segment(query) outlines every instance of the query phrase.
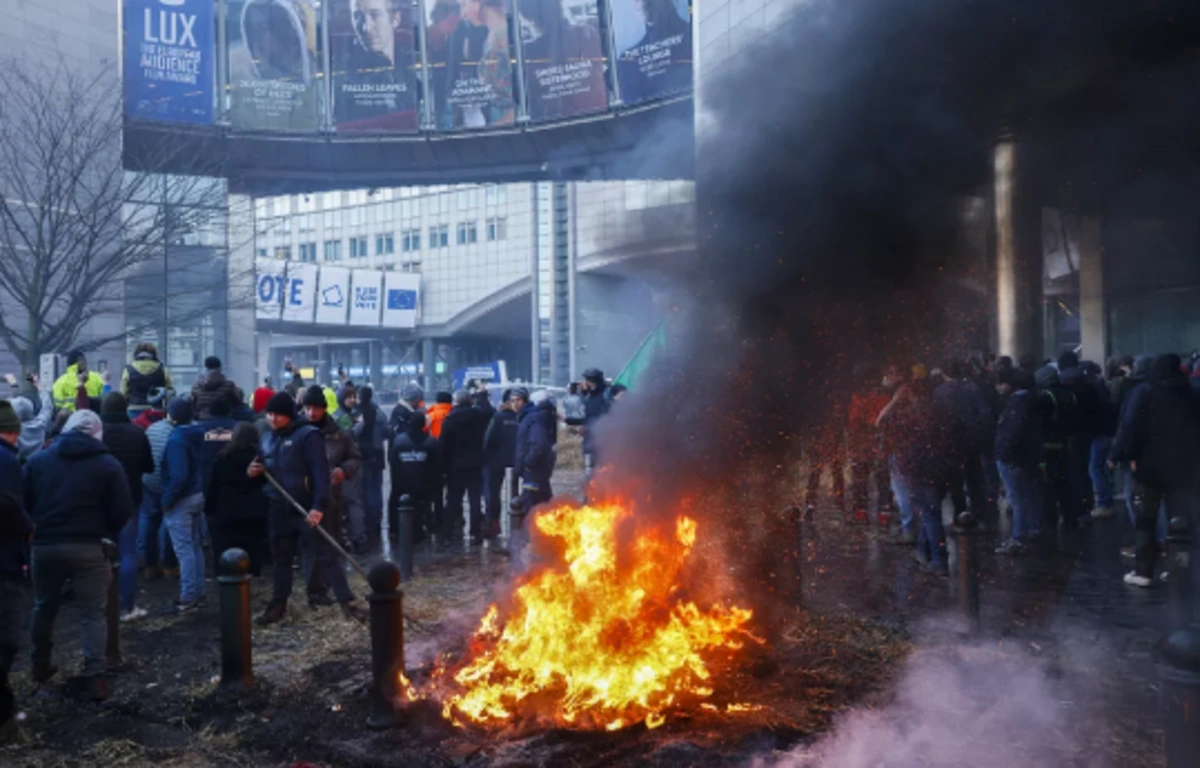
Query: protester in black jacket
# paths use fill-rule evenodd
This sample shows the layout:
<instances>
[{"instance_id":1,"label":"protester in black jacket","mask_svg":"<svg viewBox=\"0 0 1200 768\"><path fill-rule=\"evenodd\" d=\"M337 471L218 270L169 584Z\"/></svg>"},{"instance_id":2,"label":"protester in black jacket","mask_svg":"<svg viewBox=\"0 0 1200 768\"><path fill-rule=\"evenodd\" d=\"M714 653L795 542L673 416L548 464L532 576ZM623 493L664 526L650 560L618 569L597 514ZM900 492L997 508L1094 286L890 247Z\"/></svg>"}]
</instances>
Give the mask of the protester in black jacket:
<instances>
[{"instance_id":1,"label":"protester in black jacket","mask_svg":"<svg viewBox=\"0 0 1200 768\"><path fill-rule=\"evenodd\" d=\"M1061 519L1064 529L1073 529L1077 527L1084 511L1082 500L1077 497L1071 479L1070 447L1079 426L1081 409L1076 393L1061 383L1058 370L1049 364L1037 370L1035 380L1038 390L1038 404L1042 418L1045 476L1045 515L1047 525L1053 530Z\"/></svg>"},{"instance_id":2,"label":"protester in black jacket","mask_svg":"<svg viewBox=\"0 0 1200 768\"><path fill-rule=\"evenodd\" d=\"M247 477L247 469L258 453L260 440L257 429L251 424L242 423L235 428L231 439L219 453L213 465L208 485L204 493L205 509L213 544L214 571L224 551L235 547L246 551L250 559L250 574L257 577L261 572L268 537L267 524L268 503L261 482Z\"/></svg>"},{"instance_id":3,"label":"protester in black jacket","mask_svg":"<svg viewBox=\"0 0 1200 768\"><path fill-rule=\"evenodd\" d=\"M1012 509L1013 524L1010 539L1002 543L996 550L999 554L1021 554L1028 543L1041 533L1042 505L1039 465L1043 455L1042 421L1034 385L1027 374L1017 368L1007 368L997 373L996 392L1007 401L997 423L994 449L999 473Z\"/></svg>"},{"instance_id":4,"label":"protester in black jacket","mask_svg":"<svg viewBox=\"0 0 1200 768\"><path fill-rule=\"evenodd\" d=\"M100 417L103 424L103 441L108 450L120 463L124 469L135 509L141 506L143 494L143 474L152 474L155 466L150 444L145 432L132 423L128 415L129 404L124 395L113 391L104 398ZM118 546L120 560L119 575L119 600L122 620L129 621L144 617L148 613L135 605L138 570L137 553L138 515L133 515L121 530Z\"/></svg>"},{"instance_id":5,"label":"protester in black jacket","mask_svg":"<svg viewBox=\"0 0 1200 768\"><path fill-rule=\"evenodd\" d=\"M382 486L388 443L393 435L386 416L374 400L373 387L363 386L359 391L359 410L361 417L353 429L362 460L362 481L364 520L367 535L366 550L370 550L378 547L381 535L383 509Z\"/></svg>"},{"instance_id":6,"label":"protester in black jacket","mask_svg":"<svg viewBox=\"0 0 1200 768\"><path fill-rule=\"evenodd\" d=\"M519 422L516 444L515 471L523 484L521 496L513 507L525 513L530 512L536 505L551 500L552 494L551 479L556 462L555 448L556 422L556 410L553 401L548 398L536 404L531 402L528 392L521 387L513 391L513 408L519 410Z\"/></svg>"},{"instance_id":7,"label":"protester in black jacket","mask_svg":"<svg viewBox=\"0 0 1200 768\"><path fill-rule=\"evenodd\" d=\"M67 579L72 582L83 635L84 676L89 678L89 696L96 700L107 698L106 608L111 569L101 547L101 539L114 538L135 511L124 470L102 442L103 426L96 413L85 410L74 413L66 423L62 434L50 447L34 455L27 463L23 485L25 506L35 525L32 550L32 570L35 602L33 613L33 679L38 683L48 680L56 670L51 661L54 626Z\"/></svg>"},{"instance_id":8,"label":"protester in black jacket","mask_svg":"<svg viewBox=\"0 0 1200 768\"><path fill-rule=\"evenodd\" d=\"M482 518L482 495L484 456L484 439L491 415L473 405L471 393L460 389L455 395L455 405L443 422L441 436L444 466L447 475L446 532L448 542L461 541L463 520L463 494L467 495L469 503L470 537L473 545L480 545L483 541Z\"/></svg>"},{"instance_id":9,"label":"protester in black jacket","mask_svg":"<svg viewBox=\"0 0 1200 768\"><path fill-rule=\"evenodd\" d=\"M589 460L592 467L599 467L599 460L597 453L596 428L600 420L609 413L611 406L606 380L602 371L592 368L583 372L581 386L584 414L582 419L567 419L567 425L582 427L584 456Z\"/></svg>"},{"instance_id":10,"label":"protester in black jacket","mask_svg":"<svg viewBox=\"0 0 1200 768\"><path fill-rule=\"evenodd\" d=\"M501 405L492 417L484 437L486 517L484 528L486 537L492 538L500 534L500 516L505 513L501 506L501 494L506 477L506 470L515 465L516 440L518 428L518 415L512 408L511 391L505 391Z\"/></svg>"},{"instance_id":11,"label":"protester in black jacket","mask_svg":"<svg viewBox=\"0 0 1200 768\"><path fill-rule=\"evenodd\" d=\"M1113 461L1129 463L1133 474L1136 517L1135 530L1135 570L1126 576L1126 583L1141 587L1152 586L1157 555L1155 529L1160 505L1165 503L1167 518L1179 516L1192 522L1200 518L1200 402L1180 369L1181 361L1177 355L1166 354L1153 359L1148 382L1141 385L1129 395L1112 451Z\"/></svg>"},{"instance_id":12,"label":"protester in black jacket","mask_svg":"<svg viewBox=\"0 0 1200 768\"><path fill-rule=\"evenodd\" d=\"M434 496L440 493L442 478L440 442L425 431L425 413L417 411L409 413L405 431L393 437L389 458L391 489L388 505L389 537L395 543L399 530L398 506L400 497L406 495L411 498L415 510L414 531L414 542L421 541L438 530L438 520L434 519Z\"/></svg>"},{"instance_id":13,"label":"protester in black jacket","mask_svg":"<svg viewBox=\"0 0 1200 768\"><path fill-rule=\"evenodd\" d=\"M15 699L8 678L23 638L25 620L29 613L29 593L26 569L28 562L28 540L33 531L32 522L23 507L23 483L18 451L22 423L9 401L0 400L0 734L10 724L15 713Z\"/></svg>"}]
</instances>

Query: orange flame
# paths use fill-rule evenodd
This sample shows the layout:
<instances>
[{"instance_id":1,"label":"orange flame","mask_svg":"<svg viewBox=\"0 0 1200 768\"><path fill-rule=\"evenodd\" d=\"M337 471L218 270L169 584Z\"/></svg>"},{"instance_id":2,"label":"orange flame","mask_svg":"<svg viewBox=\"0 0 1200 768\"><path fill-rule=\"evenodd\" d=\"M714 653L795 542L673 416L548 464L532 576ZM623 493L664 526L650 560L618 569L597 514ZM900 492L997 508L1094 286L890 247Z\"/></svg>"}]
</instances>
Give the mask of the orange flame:
<instances>
[{"instance_id":1,"label":"orange flame","mask_svg":"<svg viewBox=\"0 0 1200 768\"><path fill-rule=\"evenodd\" d=\"M697 523L687 516L678 517L673 535L644 530L619 554L617 527L634 513L629 507L612 503L594 506L560 507L541 513L534 521L539 532L562 545L562 560L537 572L515 591L511 608L503 621L495 604L486 612L470 644L468 656L451 675L443 669L434 673L435 697L441 701L444 716L456 724L501 725L521 716L571 727L617 730L643 721L651 729L663 724L671 707L713 694L706 656L718 649L740 649L751 611L718 605L707 610L679 597L678 576L696 540Z\"/></svg>"}]
</instances>

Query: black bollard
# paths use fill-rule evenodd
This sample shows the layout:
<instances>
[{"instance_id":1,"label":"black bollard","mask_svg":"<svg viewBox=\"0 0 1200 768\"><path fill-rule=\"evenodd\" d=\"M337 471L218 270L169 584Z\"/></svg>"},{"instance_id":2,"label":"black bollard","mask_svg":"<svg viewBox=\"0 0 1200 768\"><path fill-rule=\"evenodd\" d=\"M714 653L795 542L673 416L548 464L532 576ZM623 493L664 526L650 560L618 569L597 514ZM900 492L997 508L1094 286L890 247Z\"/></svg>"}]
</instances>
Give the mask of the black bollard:
<instances>
[{"instance_id":1,"label":"black bollard","mask_svg":"<svg viewBox=\"0 0 1200 768\"><path fill-rule=\"evenodd\" d=\"M251 639L249 555L243 549L231 548L222 553L218 566L218 581L220 593L221 673L221 687L249 689L253 682L251 648Z\"/></svg>"},{"instance_id":2,"label":"black bollard","mask_svg":"<svg viewBox=\"0 0 1200 768\"><path fill-rule=\"evenodd\" d=\"M1160 702L1164 719L1167 768L1192 768L1200 757L1200 629L1193 626L1186 626L1171 633L1162 644L1157 670L1161 684Z\"/></svg>"},{"instance_id":3,"label":"black bollard","mask_svg":"<svg viewBox=\"0 0 1200 768\"><path fill-rule=\"evenodd\" d=\"M110 540L106 539L102 543L104 552L110 563L111 569L111 576L107 593L106 616L106 656L108 667L114 669L121 666L123 661L120 650L119 637L119 571L120 565L117 545Z\"/></svg>"},{"instance_id":4,"label":"black bollard","mask_svg":"<svg viewBox=\"0 0 1200 768\"><path fill-rule=\"evenodd\" d=\"M1167 540L1168 562L1168 586L1171 622L1171 627L1176 628L1188 625L1193 620L1192 599L1192 577L1190 560L1192 544L1188 520L1181 517L1175 517L1170 520ZM1200 761L1200 753L1196 757Z\"/></svg>"},{"instance_id":5,"label":"black bollard","mask_svg":"<svg viewBox=\"0 0 1200 768\"><path fill-rule=\"evenodd\" d=\"M395 564L384 561L371 568L367 578L372 591L368 596L370 607L370 628L373 678L371 712L366 723L369 728L382 730L393 727L397 722L396 702L399 696L399 677L404 668L403 637L403 593L399 590L401 571Z\"/></svg>"},{"instance_id":6,"label":"black bollard","mask_svg":"<svg viewBox=\"0 0 1200 768\"><path fill-rule=\"evenodd\" d=\"M960 607L967 622L968 632L974 634L979 632L981 627L980 608L979 568L973 540L977 521L970 511L964 511L956 518L956 531L958 546L958 566Z\"/></svg>"},{"instance_id":7,"label":"black bollard","mask_svg":"<svg viewBox=\"0 0 1200 768\"><path fill-rule=\"evenodd\" d=\"M399 530L397 535L398 547L397 556L401 578L406 582L412 579L413 575L414 544L415 530L415 510L412 497L406 494L400 497L398 501L398 522Z\"/></svg>"}]
</instances>

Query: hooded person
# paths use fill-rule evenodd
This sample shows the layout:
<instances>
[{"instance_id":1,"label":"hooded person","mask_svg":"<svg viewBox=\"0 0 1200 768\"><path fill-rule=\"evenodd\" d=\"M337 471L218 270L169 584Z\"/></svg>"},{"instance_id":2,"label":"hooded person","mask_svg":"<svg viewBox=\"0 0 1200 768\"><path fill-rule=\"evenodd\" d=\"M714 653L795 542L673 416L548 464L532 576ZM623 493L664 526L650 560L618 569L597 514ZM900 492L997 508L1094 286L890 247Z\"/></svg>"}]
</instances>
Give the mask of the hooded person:
<instances>
[{"instance_id":1,"label":"hooded person","mask_svg":"<svg viewBox=\"0 0 1200 768\"><path fill-rule=\"evenodd\" d=\"M197 424L176 427L167 439L161 466L163 523L167 530L180 566L180 595L173 605L176 613L187 613L198 609L201 601L206 597L205 562L203 547L202 519L204 505L200 448L202 432Z\"/></svg>"},{"instance_id":2,"label":"hooded person","mask_svg":"<svg viewBox=\"0 0 1200 768\"><path fill-rule=\"evenodd\" d=\"M33 381L39 396L40 408L35 411L33 403L27 397L19 396L12 399L12 406L21 424L21 428L17 448L18 457L22 462L26 461L35 453L43 448L46 444L49 428L53 422L55 410L50 392L45 389L35 377Z\"/></svg>"},{"instance_id":3,"label":"hooded person","mask_svg":"<svg viewBox=\"0 0 1200 768\"><path fill-rule=\"evenodd\" d=\"M16 713L15 698L9 683L9 675L24 639L24 626L29 613L29 591L25 571L29 563L28 540L33 531L33 524L23 505L23 481L21 463L18 454L22 425L14 408L6 401L0 399L0 734L8 727Z\"/></svg>"},{"instance_id":4,"label":"hooded person","mask_svg":"<svg viewBox=\"0 0 1200 768\"><path fill-rule=\"evenodd\" d=\"M424 390L418 385L414 383L409 383L402 388L399 401L393 410L388 424L394 434L400 434L408 429L409 415L415 412L424 413L426 409L424 398Z\"/></svg>"},{"instance_id":5,"label":"hooded person","mask_svg":"<svg viewBox=\"0 0 1200 768\"><path fill-rule=\"evenodd\" d=\"M1034 384L1022 370L1010 367L997 370L995 389L1005 402L995 430L994 451L999 472L1012 512L1011 536L996 549L997 554L1017 555L1024 552L1027 545L1041 533L1042 517L1042 494L1039 477L1044 445L1041 431L1042 425Z\"/></svg>"},{"instance_id":6,"label":"hooded person","mask_svg":"<svg viewBox=\"0 0 1200 768\"><path fill-rule=\"evenodd\" d=\"M512 393L510 389L503 392L501 405L492 416L484 437L485 473L484 491L486 502L485 511L484 536L490 538L499 535L501 528L502 503L501 498L508 469L514 467L516 448L516 438L518 426L518 414L513 408Z\"/></svg>"},{"instance_id":7,"label":"hooded person","mask_svg":"<svg viewBox=\"0 0 1200 768\"><path fill-rule=\"evenodd\" d=\"M408 418L403 431L395 436L391 442L389 461L391 488L388 504L389 536L395 544L400 530L399 512L399 499L407 494L411 499L415 509L414 543L421 541L436 531L439 521L435 516L435 498L441 494L442 482L440 441L428 434L424 414L418 411L406 411Z\"/></svg>"},{"instance_id":8,"label":"hooded person","mask_svg":"<svg viewBox=\"0 0 1200 768\"><path fill-rule=\"evenodd\" d=\"M336 408L330 411L331 415L343 429L351 430L355 424L355 414L358 404L358 390L352 382L346 382L336 394Z\"/></svg>"},{"instance_id":9,"label":"hooded person","mask_svg":"<svg viewBox=\"0 0 1200 768\"><path fill-rule=\"evenodd\" d=\"M234 403L243 403L245 399L243 393L232 381L225 377L221 369L223 365L218 357L210 356L204 360L205 372L197 381L191 390L194 404L194 420L201 421L211 418L211 409L213 402L222 397L230 398Z\"/></svg>"},{"instance_id":10,"label":"hooded person","mask_svg":"<svg viewBox=\"0 0 1200 768\"><path fill-rule=\"evenodd\" d=\"M594 368L589 368L583 372L581 386L584 414L582 419L569 419L566 424L581 427L583 435L583 452L593 468L598 466L598 462L595 430L598 423L611 409L611 401L608 394L606 380L602 371Z\"/></svg>"},{"instance_id":11,"label":"hooded person","mask_svg":"<svg viewBox=\"0 0 1200 768\"><path fill-rule=\"evenodd\" d=\"M428 409L427 429L434 438L441 438L443 422L453 408L453 393L443 391L437 393L435 397L435 404Z\"/></svg>"},{"instance_id":12,"label":"hooded person","mask_svg":"<svg viewBox=\"0 0 1200 768\"><path fill-rule=\"evenodd\" d=\"M346 532L352 545L358 548L364 546L366 541L366 532L360 495L361 491L360 479L361 457L357 443L350 431L342 427L329 409L324 390L315 385L308 389L302 402L308 423L318 429L323 438L330 478L329 504L326 513L327 528L339 535Z\"/></svg>"},{"instance_id":13,"label":"hooded person","mask_svg":"<svg viewBox=\"0 0 1200 768\"><path fill-rule=\"evenodd\" d=\"M49 448L34 455L26 465L24 480L24 504L35 525L31 550L34 602L32 625L32 679L37 683L47 682L58 670L52 662L54 627L63 597L63 587L69 579L73 585L75 612L82 626L83 671L89 697L95 700L107 699L106 612L111 569L100 542L115 538L134 510L126 473L102 442L104 429L99 416L87 410L75 412L66 423L62 434Z\"/></svg>"},{"instance_id":14,"label":"hooded person","mask_svg":"<svg viewBox=\"0 0 1200 768\"><path fill-rule=\"evenodd\" d=\"M485 438L491 415L475 406L470 392L464 389L454 394L455 405L442 423L441 441L447 480L446 525L447 541L461 541L463 520L463 495L467 495L469 506L469 529L472 545L479 546L484 540L482 499Z\"/></svg>"},{"instance_id":15,"label":"hooded person","mask_svg":"<svg viewBox=\"0 0 1200 768\"><path fill-rule=\"evenodd\" d=\"M100 375L88 369L86 357L82 350L76 349L67 354L67 369L54 383L52 393L55 409L63 411L74 412L81 396L89 398L100 398L104 393L104 381Z\"/></svg>"},{"instance_id":16,"label":"hooded person","mask_svg":"<svg viewBox=\"0 0 1200 768\"><path fill-rule=\"evenodd\" d=\"M140 342L135 348L133 359L125 368L122 375L121 392L128 400L131 420L137 418L141 412L150 407L149 399L151 391L172 388L171 375L159 360L156 346L148 342Z\"/></svg>"},{"instance_id":17,"label":"hooded person","mask_svg":"<svg viewBox=\"0 0 1200 768\"><path fill-rule=\"evenodd\" d=\"M1079 404L1075 392L1061 382L1058 369L1052 364L1046 364L1035 372L1034 377L1038 392L1038 405L1042 420L1046 493L1045 521L1052 529L1061 521L1065 529L1076 528L1086 511L1082 500L1076 497L1070 459L1071 442L1078 427Z\"/></svg>"},{"instance_id":18,"label":"hooded person","mask_svg":"<svg viewBox=\"0 0 1200 768\"><path fill-rule=\"evenodd\" d=\"M357 441L362 462L362 498L368 549L381 541L382 532L383 499L382 495L383 475L388 447L388 443L392 436L387 417L374 401L374 389L368 385L359 389L359 410L362 415L352 431Z\"/></svg>"},{"instance_id":19,"label":"hooded person","mask_svg":"<svg viewBox=\"0 0 1200 768\"><path fill-rule=\"evenodd\" d=\"M215 460L204 492L205 508L213 543L212 551L215 569L222 554L230 548L240 548L249 554L250 562L249 574L257 577L261 574L267 539L267 500L261 483L247 476L247 469L258 454L260 439L257 429L252 424L240 423L234 428L231 440L223 444Z\"/></svg>"},{"instance_id":20,"label":"hooded person","mask_svg":"<svg viewBox=\"0 0 1200 768\"><path fill-rule=\"evenodd\" d=\"M155 464L147 434L131 422L128 415L129 404L124 395L113 391L104 398L100 419L104 425L103 442L125 471L134 507L140 509L143 499L143 476L154 472ZM138 566L137 545L139 517L133 514L121 531L118 546L120 560L119 571L119 599L122 621L131 621L147 616L147 611L135 605Z\"/></svg>"}]
</instances>

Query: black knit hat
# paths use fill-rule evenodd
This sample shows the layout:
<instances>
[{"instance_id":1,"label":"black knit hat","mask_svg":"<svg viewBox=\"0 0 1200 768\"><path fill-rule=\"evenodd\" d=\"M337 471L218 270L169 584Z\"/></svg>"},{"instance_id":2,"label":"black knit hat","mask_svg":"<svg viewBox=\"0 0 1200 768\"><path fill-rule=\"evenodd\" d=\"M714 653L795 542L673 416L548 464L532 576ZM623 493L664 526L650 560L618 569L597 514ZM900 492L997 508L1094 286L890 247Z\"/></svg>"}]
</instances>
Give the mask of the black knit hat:
<instances>
[{"instance_id":1,"label":"black knit hat","mask_svg":"<svg viewBox=\"0 0 1200 768\"><path fill-rule=\"evenodd\" d=\"M322 387L318 385L311 385L305 392L301 404L304 406L322 407L327 408L328 404Z\"/></svg>"},{"instance_id":2,"label":"black knit hat","mask_svg":"<svg viewBox=\"0 0 1200 768\"><path fill-rule=\"evenodd\" d=\"M272 413L289 417L290 418L295 418L296 412L296 407L295 400L286 392L276 392L268 401L265 410L266 413Z\"/></svg>"},{"instance_id":3,"label":"black knit hat","mask_svg":"<svg viewBox=\"0 0 1200 768\"><path fill-rule=\"evenodd\" d=\"M82 359L86 357L82 349L75 348L67 353L66 360L68 366L75 365Z\"/></svg>"},{"instance_id":4,"label":"black knit hat","mask_svg":"<svg viewBox=\"0 0 1200 768\"><path fill-rule=\"evenodd\" d=\"M220 370L222 366L221 360L215 356L209 356L204 361L204 367L208 370Z\"/></svg>"}]
</instances>

